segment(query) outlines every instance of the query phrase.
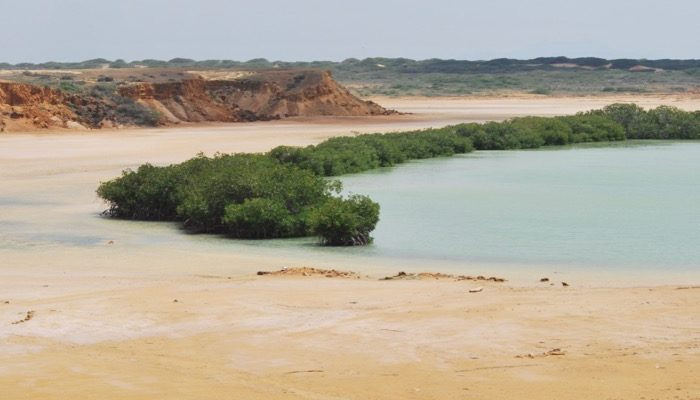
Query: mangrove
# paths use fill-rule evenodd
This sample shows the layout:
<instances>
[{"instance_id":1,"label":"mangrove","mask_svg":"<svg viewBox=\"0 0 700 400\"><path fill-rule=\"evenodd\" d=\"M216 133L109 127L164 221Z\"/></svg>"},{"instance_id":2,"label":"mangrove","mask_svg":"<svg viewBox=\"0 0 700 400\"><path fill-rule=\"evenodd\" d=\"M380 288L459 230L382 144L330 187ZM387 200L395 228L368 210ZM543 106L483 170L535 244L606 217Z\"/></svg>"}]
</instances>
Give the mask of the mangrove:
<instances>
[{"instance_id":1,"label":"mangrove","mask_svg":"<svg viewBox=\"0 0 700 400\"><path fill-rule=\"evenodd\" d=\"M383 134L367 134L329 139L317 145L302 147L279 146L264 154L218 154L210 158L201 154L183 163L166 166L143 165L134 170L125 170L120 177L100 184L97 194L108 203L107 216L124 219L180 222L189 232L222 234L233 238L260 239L317 236L322 244L337 246L364 245L371 242L371 232L379 221L379 205L366 196L356 195L345 197L341 195L342 183L332 177L400 164L412 160L449 156L480 150L532 149L547 146L560 146L579 143L621 141L629 139L700 139L700 112L687 112L668 105L646 110L633 104L614 104L604 108L570 116L516 118L502 122L470 123L415 131Z\"/></svg>"}]
</instances>

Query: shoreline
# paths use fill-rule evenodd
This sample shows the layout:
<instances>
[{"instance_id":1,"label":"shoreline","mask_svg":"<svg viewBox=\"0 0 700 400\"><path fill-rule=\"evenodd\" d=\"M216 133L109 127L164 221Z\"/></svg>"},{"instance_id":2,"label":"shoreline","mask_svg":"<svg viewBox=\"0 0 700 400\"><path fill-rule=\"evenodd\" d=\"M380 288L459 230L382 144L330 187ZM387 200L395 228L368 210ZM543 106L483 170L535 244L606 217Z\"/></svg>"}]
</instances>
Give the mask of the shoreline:
<instances>
[{"instance_id":1,"label":"shoreline","mask_svg":"<svg viewBox=\"0 0 700 400\"><path fill-rule=\"evenodd\" d=\"M232 123L218 122L183 123L154 127L132 127L89 129L37 129L22 131L8 131L0 133L0 137L17 135L58 136L68 135L87 136L98 134L138 133L149 134L168 132L203 130L223 130L243 126L308 124L314 126L345 124L358 127L360 133L376 133L368 127L376 125L376 129L383 129L395 124L393 131L434 127L430 122L440 122L441 126L463 122L479 122L498 121L509 118L529 115L546 116L564 115L601 108L607 104L618 103L635 103L645 108L651 108L663 105L675 106L687 111L700 110L700 93L658 93L634 94L573 94L539 95L517 92L510 93L457 96L370 96L362 99L375 102L389 109L395 110L404 114L349 117L320 116L316 117L292 117L276 120Z\"/></svg>"},{"instance_id":2,"label":"shoreline","mask_svg":"<svg viewBox=\"0 0 700 400\"><path fill-rule=\"evenodd\" d=\"M49 260L64 267L83 265L81 258L116 257L115 250L128 246L129 252L146 253L152 250L175 265L182 265L181 259L170 255L171 249L162 243L171 242L204 259L210 265L221 265L228 260L245 261L261 257L271 262L273 267L282 268L285 260L293 259L298 266L309 262L305 249L280 249L254 245L248 246L241 242L226 247L214 241L190 240L191 236L180 234L176 228L161 229L152 224L143 225L130 221L127 229L94 217L105 208L94 192L99 182L114 178L125 168L133 168L145 162L161 165L180 162L201 151L209 155L219 152L249 152L264 151L281 144L301 146L317 143L330 137L366 132L402 130L407 126L443 124L453 119L455 114L481 118L480 112L457 101L458 109L444 108L442 103L435 103L436 112L432 114L363 118L343 117L305 120L296 119L240 124L212 124L202 127L191 127L126 130L123 135L116 131L62 135L43 134L39 135L12 134L0 135L0 172L0 189L4 194L0 199L0 205L20 221L33 218L48 227L47 234L62 234L64 227L79 221L88 229L84 238L76 235L77 246L69 242L40 242L29 254L21 248L0 250L9 263L29 265L29 260ZM466 262L469 273L480 274L492 270L498 273L518 276L517 280L525 285L536 280L529 274L535 270L538 275L558 273L573 275L572 280L592 285L602 282L614 282L619 285L687 283L688 278L676 268L663 276L656 272L636 273L637 279L623 276L635 269L630 265L612 274L604 266L578 266L535 263L494 263ZM395 273L403 269L455 272L465 268L465 261L400 258L375 259L369 254L358 257L356 261L346 262L339 252L326 252L313 259L313 266L366 270L379 269L384 273ZM37 202L57 203L67 216L61 220L49 207L31 207ZM548 103L537 106L553 115L567 109L573 104L563 104L558 108ZM145 227L156 236L146 236L152 243L139 243L136 231ZM515 112L508 105L505 109L515 115L533 111L528 104L519 102ZM246 253L246 257L233 256L227 247L233 247ZM115 249L101 249L100 243L117 242ZM53 245L62 252L60 257L52 260ZM115 266L106 258L101 269L108 270ZM81 250L84 239L94 244ZM423 268L436 262L440 265L435 268ZM134 257L130 261L139 265L140 261ZM191 264L196 257L185 257ZM22 201L29 201L29 206L22 206ZM237 273L249 272L238 269Z\"/></svg>"},{"instance_id":3,"label":"shoreline","mask_svg":"<svg viewBox=\"0 0 700 400\"><path fill-rule=\"evenodd\" d=\"M580 272L599 281L589 283L570 275L554 274L554 266L526 269L516 265L495 267L476 263L458 272L426 260L410 260L413 266L365 258L334 263L332 257L308 263L301 252L278 253L261 248L245 251L180 233L172 226L111 221L96 216L105 208L93 192L100 181L116 177L122 169L148 162L159 164L180 162L198 153L266 151L277 145L310 145L335 136L446 125L458 119L473 121L535 113L548 115L590 108L588 102L570 101L558 104L520 100L497 107L491 102L438 102L427 112L392 121L332 119L276 122L62 134L0 134L0 217L0 277L0 392L9 399L83 398L124 399L231 397L268 399L465 398L483 399L528 397L533 399L674 398L694 399L700 391L699 281L694 277L674 285L662 282L615 284L609 275L597 276L589 269ZM355 271L373 277L362 279L255 276L256 271L305 266ZM400 272L442 272L505 278L508 282L429 280L377 280ZM404 107L418 109L426 105L415 102ZM522 277L507 271L520 268Z\"/></svg>"},{"instance_id":4,"label":"shoreline","mask_svg":"<svg viewBox=\"0 0 700 400\"><path fill-rule=\"evenodd\" d=\"M259 246L250 247L235 240L201 237L189 242L190 235L179 232L175 227L162 227L164 238L175 238L174 244L135 244L131 240L111 239L92 246L74 246L56 245L12 250L0 248L0 255L9 267L0 268L0 279L22 276L33 279L62 276L132 278L170 278L177 279L200 275L223 276L233 279L248 279L258 272L303 267L330 269L355 273L368 281L378 281L382 278L400 273L434 273L505 278L504 286L525 289L542 288L541 278L549 278L548 286L559 286L563 281L576 288L599 289L626 289L643 287L700 286L700 272L691 265L681 266L659 266L546 263L540 262L518 263L490 262L473 262L458 260L361 255L344 258L343 253L328 252L323 248L311 250L304 247L278 248ZM143 230L145 222L133 227L134 231Z\"/></svg>"}]
</instances>

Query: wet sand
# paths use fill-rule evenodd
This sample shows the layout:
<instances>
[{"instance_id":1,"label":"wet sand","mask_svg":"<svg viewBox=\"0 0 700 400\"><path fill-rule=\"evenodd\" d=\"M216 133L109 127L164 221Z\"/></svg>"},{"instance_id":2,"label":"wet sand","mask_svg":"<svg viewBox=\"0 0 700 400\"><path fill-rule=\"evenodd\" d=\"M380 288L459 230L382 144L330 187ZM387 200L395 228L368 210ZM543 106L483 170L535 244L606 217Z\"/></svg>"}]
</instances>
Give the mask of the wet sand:
<instances>
[{"instance_id":1,"label":"wet sand","mask_svg":"<svg viewBox=\"0 0 700 400\"><path fill-rule=\"evenodd\" d=\"M288 260L257 254L217 252L208 247L178 248L178 243L126 245L106 231L94 245L68 246L48 242L12 242L12 227L70 233L106 228L96 215L105 207L94 195L96 185L146 161L161 164L183 161L197 153L264 151L279 144L307 145L332 136L366 132L383 132L526 115L570 114L622 98L535 98L525 97L498 99L377 99L382 105L417 114L393 117L304 119L259 123L77 133L0 134L0 229L0 329L0 397L4 399L50 399L83 398L116 399L288 398L292 399L385 398L549 398L700 399L700 290L693 281L671 286L647 285L630 277L624 287L612 287L602 280L585 286L538 283L539 275L528 277L532 284L431 281L376 281L380 274L395 267L369 266L359 272L373 276L359 280L315 278L254 277L255 271L288 265ZM700 110L700 98L642 97L642 105L668 104ZM471 273L488 273L473 265ZM468 291L482 285L481 293Z\"/></svg>"}]
</instances>

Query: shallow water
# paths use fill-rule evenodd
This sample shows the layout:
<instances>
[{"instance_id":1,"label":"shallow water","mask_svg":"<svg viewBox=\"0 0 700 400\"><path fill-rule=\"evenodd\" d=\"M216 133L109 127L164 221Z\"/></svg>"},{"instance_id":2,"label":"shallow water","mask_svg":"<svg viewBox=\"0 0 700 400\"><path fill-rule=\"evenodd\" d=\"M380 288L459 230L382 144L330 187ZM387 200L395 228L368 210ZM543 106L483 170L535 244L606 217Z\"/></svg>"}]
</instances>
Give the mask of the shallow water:
<instances>
[{"instance_id":1,"label":"shallow water","mask_svg":"<svg viewBox=\"0 0 700 400\"><path fill-rule=\"evenodd\" d=\"M446 159L422 161L394 168L343 178L346 190L369 195L382 205L381 221L375 233L374 256L386 257L445 259L483 263L553 264L575 266L598 266L685 270L698 270L700 255L700 143L656 143L530 151L482 152Z\"/></svg>"},{"instance_id":2,"label":"shallow water","mask_svg":"<svg viewBox=\"0 0 700 400\"><path fill-rule=\"evenodd\" d=\"M363 248L319 248L310 240L241 241L237 243L256 249L321 259L346 258L401 263L429 264L438 269L456 269L466 265L503 265L539 268L547 266L559 271L578 270L661 273L696 275L700 269L700 143L651 142L618 144L609 146L584 146L532 151L505 151L481 152L449 158L426 160L350 176L343 177L345 192L367 194L381 205L381 220L374 233L375 243Z\"/></svg>"},{"instance_id":3,"label":"shallow water","mask_svg":"<svg viewBox=\"0 0 700 400\"><path fill-rule=\"evenodd\" d=\"M142 268L159 263L165 269L180 263L189 270L214 266L229 271L246 271L247 266L232 262L234 256L264 257L280 260L281 265L292 263L373 270L425 270L472 273L514 274L525 271L532 273L569 273L614 272L624 274L672 275L674 282L700 277L700 158L700 143L653 142L641 144L630 143L599 147L577 147L530 151L480 152L455 157L420 161L342 178L346 191L369 195L383 207L372 245L360 248L322 248L312 239L241 241L205 235L187 235L174 224L109 220L98 215L104 205L95 197L94 188L99 180L90 175L40 177L23 187L5 180L5 192L0 198L0 254L18 261L16 265L30 265L39 255L63 268L90 263L112 268L128 258L148 261ZM60 264L62 254L76 250L82 252ZM113 240L118 246L108 251L104 246ZM200 265L192 265L192 260L202 260Z\"/></svg>"}]
</instances>

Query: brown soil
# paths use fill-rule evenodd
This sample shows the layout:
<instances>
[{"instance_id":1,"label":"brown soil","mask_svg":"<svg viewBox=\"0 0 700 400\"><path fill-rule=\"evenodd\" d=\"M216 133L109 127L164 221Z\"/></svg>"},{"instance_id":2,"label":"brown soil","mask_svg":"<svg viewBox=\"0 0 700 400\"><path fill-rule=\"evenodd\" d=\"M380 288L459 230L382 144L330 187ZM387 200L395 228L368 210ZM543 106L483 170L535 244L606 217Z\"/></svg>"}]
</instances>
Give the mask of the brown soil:
<instances>
[{"instance_id":1,"label":"brown soil","mask_svg":"<svg viewBox=\"0 0 700 400\"><path fill-rule=\"evenodd\" d=\"M164 115L169 123L213 121L236 122L277 119L295 116L354 116L385 115L391 113L375 103L361 100L351 94L333 79L328 71L306 70L304 71L273 71L248 75L232 80L208 80L198 77L177 82L159 83L138 83L122 87L119 91L120 95L137 100Z\"/></svg>"},{"instance_id":2,"label":"brown soil","mask_svg":"<svg viewBox=\"0 0 700 400\"><path fill-rule=\"evenodd\" d=\"M35 127L42 128L57 127L68 128L67 122L78 118L67 105L67 97L59 90L22 83L0 81L0 132L15 130L19 130L23 127Z\"/></svg>"},{"instance_id":3,"label":"brown soil","mask_svg":"<svg viewBox=\"0 0 700 400\"><path fill-rule=\"evenodd\" d=\"M364 101L356 97L332 78L330 72L317 70L284 70L242 73L237 75L204 74L207 78L192 72L167 75L168 79L156 79L152 73L121 71L112 75L95 77L88 72L80 76L81 80L59 81L53 83L79 82L80 91L70 93L40 85L41 81L19 82L27 76L7 76L11 81L0 82L0 131L22 131L46 128L97 128L144 124L143 120L133 114L134 105L130 109L124 105L135 102L156 114L159 126L187 122L230 122L261 121L291 117L388 115L394 113L370 101ZM115 93L105 92L98 94L90 90L107 78L116 89Z\"/></svg>"}]
</instances>

